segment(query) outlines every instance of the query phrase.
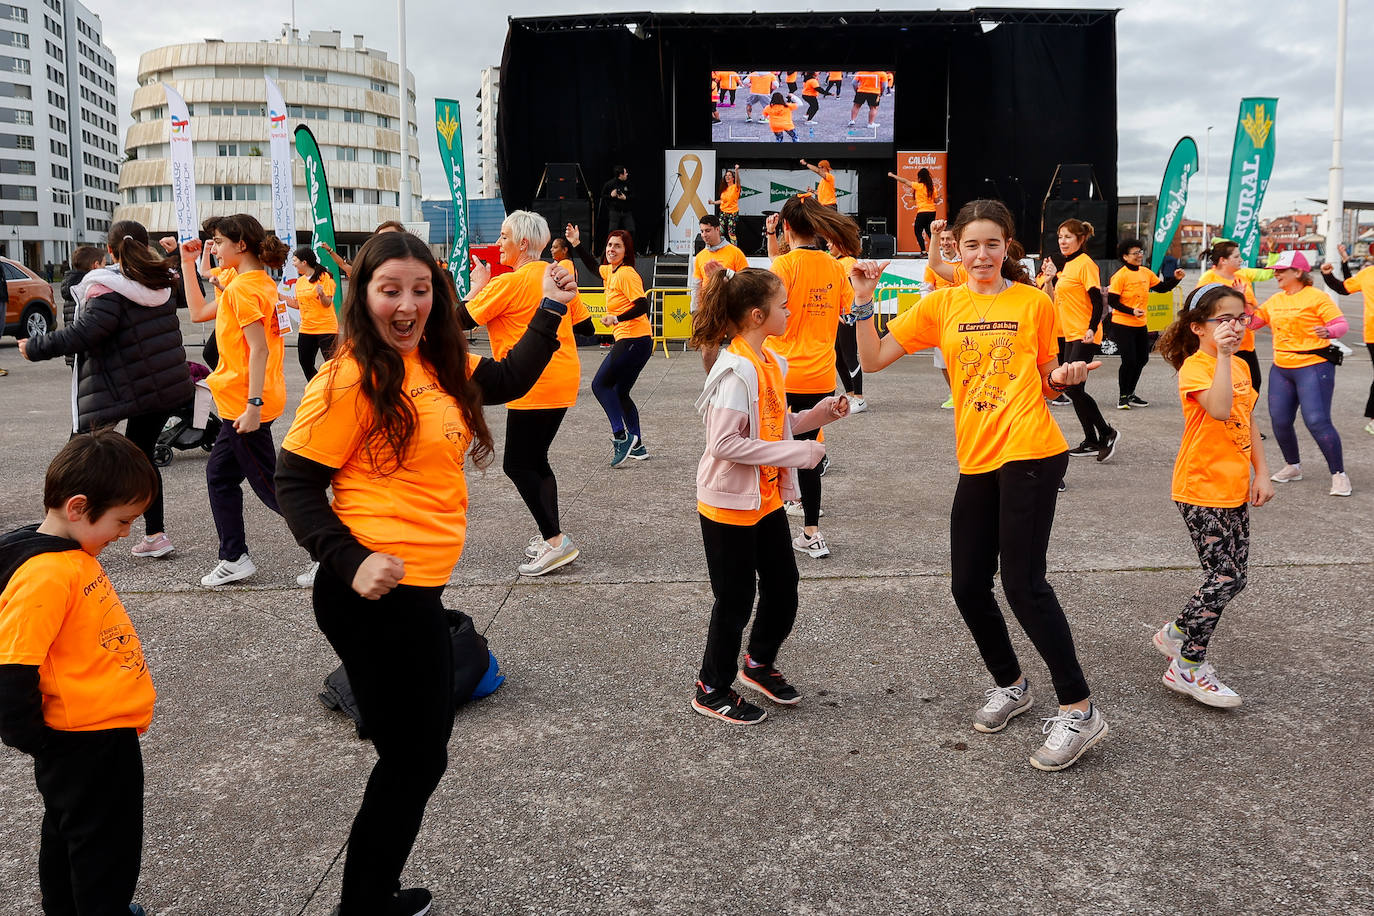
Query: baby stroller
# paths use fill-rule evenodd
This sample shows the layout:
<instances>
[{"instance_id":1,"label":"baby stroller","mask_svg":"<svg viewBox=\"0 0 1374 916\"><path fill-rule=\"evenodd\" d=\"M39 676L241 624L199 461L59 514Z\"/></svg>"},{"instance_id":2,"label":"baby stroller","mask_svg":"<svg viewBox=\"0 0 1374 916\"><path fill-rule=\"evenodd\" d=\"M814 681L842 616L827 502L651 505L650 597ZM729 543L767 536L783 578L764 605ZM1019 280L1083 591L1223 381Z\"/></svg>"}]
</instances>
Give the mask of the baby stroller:
<instances>
[{"instance_id":1,"label":"baby stroller","mask_svg":"<svg viewBox=\"0 0 1374 916\"><path fill-rule=\"evenodd\" d=\"M211 371L202 364L188 361L188 366L195 384L195 393L192 400L181 405L170 416L154 447L153 460L157 467L167 467L173 459L175 450L190 450L198 447L207 452L211 450L220 430L221 421L215 413L213 399L206 380Z\"/></svg>"}]
</instances>

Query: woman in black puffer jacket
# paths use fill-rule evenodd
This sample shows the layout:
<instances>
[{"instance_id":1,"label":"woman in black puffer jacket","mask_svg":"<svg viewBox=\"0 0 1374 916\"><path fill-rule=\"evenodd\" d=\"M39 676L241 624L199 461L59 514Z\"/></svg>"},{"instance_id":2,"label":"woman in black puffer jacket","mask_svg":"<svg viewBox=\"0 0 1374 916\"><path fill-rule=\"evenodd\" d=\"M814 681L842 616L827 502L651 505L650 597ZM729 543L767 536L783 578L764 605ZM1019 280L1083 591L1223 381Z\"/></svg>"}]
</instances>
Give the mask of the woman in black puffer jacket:
<instances>
[{"instance_id":1,"label":"woman in black puffer jacket","mask_svg":"<svg viewBox=\"0 0 1374 916\"><path fill-rule=\"evenodd\" d=\"M88 431L128 420L125 433L151 459L156 440L172 411L195 397L172 290L178 279L169 266L174 262L153 255L147 230L136 221L118 221L109 229L108 246L114 266L90 271L73 290L77 305L75 321L60 330L20 342L22 356L34 362L73 353L76 357L73 398L74 432ZM164 530L160 474L158 494L145 513L146 537L133 546L134 557L162 557L174 549Z\"/></svg>"}]
</instances>

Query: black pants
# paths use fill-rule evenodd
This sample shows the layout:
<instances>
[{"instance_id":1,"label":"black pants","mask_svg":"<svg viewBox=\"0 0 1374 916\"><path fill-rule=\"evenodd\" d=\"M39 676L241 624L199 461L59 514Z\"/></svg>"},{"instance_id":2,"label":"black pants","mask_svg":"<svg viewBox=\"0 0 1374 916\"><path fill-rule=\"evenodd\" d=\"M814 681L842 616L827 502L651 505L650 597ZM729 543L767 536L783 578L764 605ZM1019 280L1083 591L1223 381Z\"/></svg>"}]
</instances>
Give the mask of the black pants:
<instances>
[{"instance_id":1,"label":"black pants","mask_svg":"<svg viewBox=\"0 0 1374 916\"><path fill-rule=\"evenodd\" d=\"M609 209L607 232L621 229L629 233L632 239L635 233L635 220L631 210L623 210Z\"/></svg>"},{"instance_id":2,"label":"black pants","mask_svg":"<svg viewBox=\"0 0 1374 916\"><path fill-rule=\"evenodd\" d=\"M1135 394L1138 381L1149 358L1150 345L1147 327L1124 326L1114 322L1110 325L1108 333L1117 346L1120 359L1118 375L1120 397L1126 397Z\"/></svg>"},{"instance_id":3,"label":"black pants","mask_svg":"<svg viewBox=\"0 0 1374 916\"><path fill-rule=\"evenodd\" d=\"M836 367L846 392L861 396L863 392L863 375L857 352L856 326L842 322L838 325L835 348L836 356Z\"/></svg>"},{"instance_id":4,"label":"black pants","mask_svg":"<svg viewBox=\"0 0 1374 916\"><path fill-rule=\"evenodd\" d=\"M567 412L567 408L547 409L508 409L502 470L516 487L539 528L541 537L547 540L560 533L557 482L548 459L549 449Z\"/></svg>"},{"instance_id":5,"label":"black pants","mask_svg":"<svg viewBox=\"0 0 1374 916\"><path fill-rule=\"evenodd\" d=\"M617 339L597 370L591 385L594 394L606 413L614 435L619 436L624 432L642 438L639 413L630 393L637 379L653 352L652 336Z\"/></svg>"},{"instance_id":6,"label":"black pants","mask_svg":"<svg viewBox=\"0 0 1374 916\"><path fill-rule=\"evenodd\" d=\"M743 632L754 610L755 584L757 579L758 604L747 652L756 663L774 664L778 650L794 626L798 602L798 574L786 512L779 508L752 526L727 525L699 516L710 580L715 598L700 675L703 685L714 690L732 685L738 669Z\"/></svg>"},{"instance_id":7,"label":"black pants","mask_svg":"<svg viewBox=\"0 0 1374 916\"><path fill-rule=\"evenodd\" d=\"M818 112L819 107L818 96L803 96L807 106L807 110L805 118L806 121L811 121Z\"/></svg>"},{"instance_id":8,"label":"black pants","mask_svg":"<svg viewBox=\"0 0 1374 916\"><path fill-rule=\"evenodd\" d=\"M1235 355L1239 357L1246 363L1250 370L1252 385L1257 394L1261 391L1262 375L1260 365L1256 351L1252 349L1250 350L1238 350Z\"/></svg>"},{"instance_id":9,"label":"black pants","mask_svg":"<svg viewBox=\"0 0 1374 916\"><path fill-rule=\"evenodd\" d=\"M342 883L340 916L373 916L387 911L387 900L400 888L399 879L421 824L426 805L447 766L447 748L454 717L452 642L441 601L442 586L424 587L400 585L375 602L360 597L324 564L319 568L312 592L317 623L342 661L378 755L350 833Z\"/></svg>"},{"instance_id":10,"label":"black pants","mask_svg":"<svg viewBox=\"0 0 1374 916\"><path fill-rule=\"evenodd\" d=\"M1086 382L1066 388L1064 392L1072 401L1075 412L1084 432L1085 441L1091 444L1098 444L1111 430L1094 399L1086 391ZM1080 361L1089 362L1097 358L1099 347L1094 343L1086 343L1078 341L1064 341L1060 359L1061 364Z\"/></svg>"},{"instance_id":11,"label":"black pants","mask_svg":"<svg viewBox=\"0 0 1374 916\"><path fill-rule=\"evenodd\" d=\"M1009 462L993 472L960 476L951 512L951 560L953 597L997 686L1006 687L1016 683L1023 673L1008 635L1005 619L994 596L993 581L1000 559L1002 586L1014 615L1048 666L1060 704L1066 705L1086 700L1090 692L1076 656L1068 621L1046 576L1046 555L1054 517L1058 486L1068 465L1067 452L1049 458Z\"/></svg>"},{"instance_id":12,"label":"black pants","mask_svg":"<svg viewBox=\"0 0 1374 916\"><path fill-rule=\"evenodd\" d=\"M205 363L212 371L217 367L219 358L216 334L212 330L209 336L205 342L202 349L202 356Z\"/></svg>"},{"instance_id":13,"label":"black pants","mask_svg":"<svg viewBox=\"0 0 1374 916\"><path fill-rule=\"evenodd\" d=\"M797 469L798 483L804 515L804 526L818 526L821 506L822 482L818 467ZM814 406L822 400L833 395L833 391L824 393L786 393L786 399L789 410L796 414ZM819 439L820 427L808 432L797 434L795 439Z\"/></svg>"},{"instance_id":14,"label":"black pants","mask_svg":"<svg viewBox=\"0 0 1374 916\"><path fill-rule=\"evenodd\" d=\"M236 560L247 552L246 535L243 514L243 496L241 485L246 479L264 505L280 515L274 481L276 455L269 422L261 424L258 429L246 434L239 434L235 429L231 418L225 418L205 466L210 508L219 538L219 559Z\"/></svg>"},{"instance_id":15,"label":"black pants","mask_svg":"<svg viewBox=\"0 0 1374 916\"><path fill-rule=\"evenodd\" d=\"M137 733L132 727L87 732L51 731L49 748L34 760L35 781L45 803L39 851L39 881L45 916L127 916L139 875L143 834L143 767Z\"/></svg>"},{"instance_id":16,"label":"black pants","mask_svg":"<svg viewBox=\"0 0 1374 916\"><path fill-rule=\"evenodd\" d=\"M936 211L917 212L914 222L914 231L922 253L926 252L930 241L930 229L937 215Z\"/></svg>"},{"instance_id":17,"label":"black pants","mask_svg":"<svg viewBox=\"0 0 1374 916\"><path fill-rule=\"evenodd\" d=\"M164 506L162 477L159 470L153 460L153 452L158 438L169 417L168 412L157 412L132 417L127 420L125 434L148 458L154 469L158 482L157 494L144 512L145 534L152 535L164 531Z\"/></svg>"},{"instance_id":18,"label":"black pants","mask_svg":"<svg viewBox=\"0 0 1374 916\"><path fill-rule=\"evenodd\" d=\"M318 353L323 353L325 360L331 359L335 353L336 335L331 333L327 334L316 334L298 333L297 349L299 362L308 383L318 371L315 365L315 358Z\"/></svg>"},{"instance_id":19,"label":"black pants","mask_svg":"<svg viewBox=\"0 0 1374 916\"><path fill-rule=\"evenodd\" d=\"M1364 417L1374 419L1374 381L1372 381L1368 398L1366 404ZM1374 343L1366 343L1372 362L1374 362Z\"/></svg>"}]
</instances>

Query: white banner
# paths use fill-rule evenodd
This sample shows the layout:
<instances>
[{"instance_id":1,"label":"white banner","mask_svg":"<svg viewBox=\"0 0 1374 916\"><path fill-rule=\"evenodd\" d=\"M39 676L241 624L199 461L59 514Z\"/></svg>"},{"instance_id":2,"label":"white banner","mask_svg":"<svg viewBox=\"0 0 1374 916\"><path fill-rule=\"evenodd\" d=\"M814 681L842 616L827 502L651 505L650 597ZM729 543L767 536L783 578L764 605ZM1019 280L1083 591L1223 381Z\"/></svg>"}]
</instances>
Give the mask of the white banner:
<instances>
[{"instance_id":1,"label":"white banner","mask_svg":"<svg viewBox=\"0 0 1374 916\"><path fill-rule=\"evenodd\" d=\"M693 241L698 232L700 218L715 211L707 202L715 198L713 182L715 173L716 153L712 150L666 150L665 155L665 185L667 205L665 209L665 236L668 251L675 254L692 255Z\"/></svg>"},{"instance_id":2,"label":"white banner","mask_svg":"<svg viewBox=\"0 0 1374 916\"><path fill-rule=\"evenodd\" d=\"M297 245L294 218L294 191L292 177L292 150L287 124L287 109L278 87L270 77L266 77L268 123L271 161L271 186L275 233L293 253ZM289 256L283 268L282 284L289 288L294 285L297 273L292 260Z\"/></svg>"},{"instance_id":3,"label":"white banner","mask_svg":"<svg viewBox=\"0 0 1374 916\"><path fill-rule=\"evenodd\" d=\"M195 196L194 160L188 108L183 98L175 89L164 83L163 87L166 95L170 122L171 182L174 207L176 211L179 243L198 238L200 229Z\"/></svg>"},{"instance_id":4,"label":"white banner","mask_svg":"<svg viewBox=\"0 0 1374 916\"><path fill-rule=\"evenodd\" d=\"M742 169L740 175L741 194L740 199L740 215L762 216L765 211L777 212L788 198L803 192L814 191L819 178L807 168L794 169ZM857 214L858 207L857 194L858 172L849 170L834 170L838 208L842 212L852 215ZM708 199L718 197L717 186ZM715 183L720 186L722 179L718 175Z\"/></svg>"}]
</instances>

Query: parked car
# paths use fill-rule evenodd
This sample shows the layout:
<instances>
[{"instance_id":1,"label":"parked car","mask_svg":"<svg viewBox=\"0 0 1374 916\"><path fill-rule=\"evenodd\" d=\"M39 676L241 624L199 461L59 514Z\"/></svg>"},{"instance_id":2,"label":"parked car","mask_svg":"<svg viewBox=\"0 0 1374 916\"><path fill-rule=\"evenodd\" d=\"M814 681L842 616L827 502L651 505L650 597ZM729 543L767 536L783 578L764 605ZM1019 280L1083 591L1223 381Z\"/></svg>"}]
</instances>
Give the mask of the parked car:
<instances>
[{"instance_id":1,"label":"parked car","mask_svg":"<svg viewBox=\"0 0 1374 916\"><path fill-rule=\"evenodd\" d=\"M8 298L5 311L3 334L22 339L35 335L49 333L56 328L56 313L52 288L50 284L18 262L8 258L0 257L0 268L3 272L8 288Z\"/></svg>"}]
</instances>

